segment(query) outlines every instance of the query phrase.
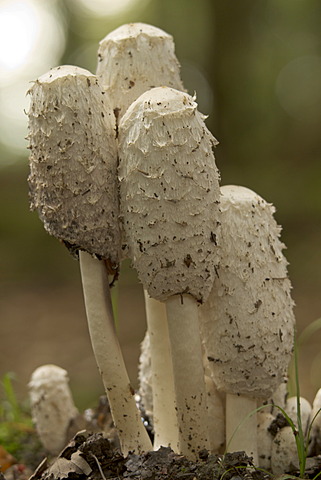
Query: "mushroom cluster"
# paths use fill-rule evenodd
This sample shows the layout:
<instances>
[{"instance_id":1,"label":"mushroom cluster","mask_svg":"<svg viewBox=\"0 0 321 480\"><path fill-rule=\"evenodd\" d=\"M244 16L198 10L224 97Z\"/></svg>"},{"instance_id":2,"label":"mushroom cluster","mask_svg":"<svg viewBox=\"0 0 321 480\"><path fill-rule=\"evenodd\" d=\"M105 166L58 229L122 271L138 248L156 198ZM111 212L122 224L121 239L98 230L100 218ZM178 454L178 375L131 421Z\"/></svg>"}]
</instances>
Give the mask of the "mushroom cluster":
<instances>
[{"instance_id":1,"label":"mushroom cluster","mask_svg":"<svg viewBox=\"0 0 321 480\"><path fill-rule=\"evenodd\" d=\"M124 455L131 451L141 452L170 445L173 450L195 460L203 448L216 453L225 446L229 451L244 450L258 463L256 402L268 399L284 381L293 346L294 315L283 245L279 240L280 230L273 217L274 208L250 189L234 186L219 187L220 177L212 150L218 143L205 125L205 118L198 110L195 98L186 93L181 80L172 37L156 27L139 23L125 25L108 34L99 45L97 75L77 67L67 66L57 67L39 78L30 90L31 104L29 113L30 185L31 207L37 211L47 231L62 241L79 258L89 330L95 355ZM109 274L116 275L122 259L130 258L144 289L148 330L141 359L140 376L142 398L146 409L152 413L155 438L153 447L141 420L116 335L109 291Z\"/></svg>"}]
</instances>

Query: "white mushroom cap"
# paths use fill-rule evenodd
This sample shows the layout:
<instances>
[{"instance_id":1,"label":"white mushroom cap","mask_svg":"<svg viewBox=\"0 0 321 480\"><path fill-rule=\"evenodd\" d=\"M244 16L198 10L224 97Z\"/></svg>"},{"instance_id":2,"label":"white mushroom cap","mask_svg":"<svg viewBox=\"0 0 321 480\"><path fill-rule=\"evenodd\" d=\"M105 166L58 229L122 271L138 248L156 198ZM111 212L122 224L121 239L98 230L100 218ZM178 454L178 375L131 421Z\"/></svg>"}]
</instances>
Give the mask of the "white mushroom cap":
<instances>
[{"instance_id":1,"label":"white mushroom cap","mask_svg":"<svg viewBox=\"0 0 321 480\"><path fill-rule=\"evenodd\" d=\"M270 427L275 418L272 414L264 410L260 410L257 415L258 428L257 432L258 454L259 466L264 469L269 470L271 466L271 457L273 437L269 430L269 426Z\"/></svg>"},{"instance_id":2,"label":"white mushroom cap","mask_svg":"<svg viewBox=\"0 0 321 480\"><path fill-rule=\"evenodd\" d=\"M120 240L118 223L117 156L113 114L95 75L78 67L70 66L60 66L39 77L30 90L31 102L29 113L30 171L29 179L31 207L37 211L47 231L70 245L111 260L114 265L118 263Z\"/></svg>"},{"instance_id":3,"label":"white mushroom cap","mask_svg":"<svg viewBox=\"0 0 321 480\"><path fill-rule=\"evenodd\" d=\"M271 467L272 473L276 475L280 475L298 468L298 456L296 443L294 435L291 426L287 426L278 431L272 443L271 458Z\"/></svg>"},{"instance_id":4,"label":"white mushroom cap","mask_svg":"<svg viewBox=\"0 0 321 480\"><path fill-rule=\"evenodd\" d=\"M291 286L287 276L287 263L282 253L284 246L279 240L280 230L273 217L274 208L259 196L247 188L234 186L221 187L221 218L222 228L219 246L220 265L209 300L200 310L202 320L203 338L215 382L219 390L229 393L261 398L268 398L285 378L292 351L294 326L293 303L290 294Z\"/></svg>"},{"instance_id":5,"label":"white mushroom cap","mask_svg":"<svg viewBox=\"0 0 321 480\"><path fill-rule=\"evenodd\" d=\"M189 293L198 300L203 300L208 296L213 282L217 258L216 249L216 240L218 229L219 174L215 164L212 148L217 142L205 126L202 115L197 111L197 105L192 97L185 93L166 87L161 87L150 90L139 97L128 109L119 126L119 151L120 161L119 170L121 201L121 211L125 235L129 248L129 255L133 262L141 281L151 297L160 300L166 300L169 296L182 293Z\"/></svg>"},{"instance_id":6,"label":"white mushroom cap","mask_svg":"<svg viewBox=\"0 0 321 480\"><path fill-rule=\"evenodd\" d=\"M67 431L71 421L77 417L78 411L73 402L73 398L68 385L69 381L67 371L55 365L43 365L35 370L32 375L29 385L29 393L33 420L36 426L37 432L42 443L47 450L53 454L57 454L66 444L69 439L67 437Z\"/></svg>"},{"instance_id":7,"label":"white mushroom cap","mask_svg":"<svg viewBox=\"0 0 321 480\"><path fill-rule=\"evenodd\" d=\"M117 109L119 117L123 115L131 103L135 100L144 92L154 87L161 86L168 86L180 90L184 90L180 77L180 67L174 52L174 44L172 36L160 29L143 23L131 23L122 26L111 32L99 43L97 75L101 77L102 82L111 100L113 109Z\"/></svg>"},{"instance_id":8,"label":"white mushroom cap","mask_svg":"<svg viewBox=\"0 0 321 480\"><path fill-rule=\"evenodd\" d=\"M300 396L300 413L302 428L304 433L306 433L308 428L311 415L312 409L310 402L306 399ZM296 427L298 427L297 408L297 397L293 396L288 398L285 405L284 409L287 414L291 419Z\"/></svg>"}]
</instances>

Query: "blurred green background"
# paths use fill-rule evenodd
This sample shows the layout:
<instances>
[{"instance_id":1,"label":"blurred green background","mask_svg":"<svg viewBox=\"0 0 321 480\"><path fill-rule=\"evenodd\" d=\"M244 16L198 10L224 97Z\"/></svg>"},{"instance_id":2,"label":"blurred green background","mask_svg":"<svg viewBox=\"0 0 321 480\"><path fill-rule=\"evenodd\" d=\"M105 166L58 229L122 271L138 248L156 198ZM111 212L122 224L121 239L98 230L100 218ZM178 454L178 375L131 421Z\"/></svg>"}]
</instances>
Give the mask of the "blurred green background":
<instances>
[{"instance_id":1,"label":"blurred green background","mask_svg":"<svg viewBox=\"0 0 321 480\"><path fill-rule=\"evenodd\" d=\"M46 234L36 214L29 212L27 179L28 163L26 145L28 99L26 93L32 81L52 67L62 64L75 64L95 72L98 42L108 33L124 23L139 21L155 25L173 35L185 85L191 94L196 92L200 110L209 116L206 123L220 143L215 152L223 184L239 184L251 188L277 207L276 219L283 227L283 240L286 244L299 332L312 321L321 316L321 87L321 2L316 0L17 0L0 0L0 197L1 209L0 232L0 376L9 371L16 371L18 391L26 396L26 385L33 369L44 363L55 363L67 369L80 409L95 401L102 389L88 338L77 262L68 253L60 243ZM118 299L118 331L132 381L136 385L139 344L144 334L145 322L141 288L129 266L125 265L114 296ZM321 334L317 333L302 347L299 358L302 393L310 400L321 385Z\"/></svg>"}]
</instances>

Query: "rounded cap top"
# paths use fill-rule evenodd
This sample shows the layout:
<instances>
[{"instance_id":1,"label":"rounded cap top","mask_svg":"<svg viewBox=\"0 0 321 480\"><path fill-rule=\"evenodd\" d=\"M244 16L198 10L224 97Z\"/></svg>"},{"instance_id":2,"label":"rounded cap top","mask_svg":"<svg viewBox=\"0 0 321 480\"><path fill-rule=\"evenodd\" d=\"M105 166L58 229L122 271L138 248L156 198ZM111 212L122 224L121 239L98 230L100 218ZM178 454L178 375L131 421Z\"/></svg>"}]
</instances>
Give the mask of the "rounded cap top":
<instances>
[{"instance_id":1,"label":"rounded cap top","mask_svg":"<svg viewBox=\"0 0 321 480\"><path fill-rule=\"evenodd\" d=\"M165 86L156 87L149 90L142 94L137 100L132 103L122 118L123 125L128 120L133 120L133 118L143 112L149 115L153 118L164 115L173 114L179 114L183 112L192 111L197 109L197 104L191 96L184 92Z\"/></svg>"},{"instance_id":2,"label":"rounded cap top","mask_svg":"<svg viewBox=\"0 0 321 480\"><path fill-rule=\"evenodd\" d=\"M121 26L111 32L99 42L101 46L105 42L113 41L115 42L119 42L128 40L128 38L133 38L137 37L141 35L146 35L150 37L161 38L166 38L164 37L173 38L164 31L158 28L148 24L142 23L129 23Z\"/></svg>"},{"instance_id":3,"label":"rounded cap top","mask_svg":"<svg viewBox=\"0 0 321 480\"><path fill-rule=\"evenodd\" d=\"M264 200L260 196L253 191L248 188L242 186L232 185L221 186L221 196L222 194L221 200L224 201L226 197L230 203L239 203L252 202L253 200L257 201L260 200Z\"/></svg>"},{"instance_id":4,"label":"rounded cap top","mask_svg":"<svg viewBox=\"0 0 321 480\"><path fill-rule=\"evenodd\" d=\"M46 364L48 365L43 365L39 367L33 372L29 386L36 387L48 383L52 384L53 383L68 383L68 374L66 370L60 367L53 364Z\"/></svg>"},{"instance_id":5,"label":"rounded cap top","mask_svg":"<svg viewBox=\"0 0 321 480\"><path fill-rule=\"evenodd\" d=\"M38 83L51 83L60 78L71 76L75 77L81 75L87 77L96 77L91 72L85 69L75 66L69 65L64 65L53 68L44 74L40 76L37 80Z\"/></svg>"}]
</instances>

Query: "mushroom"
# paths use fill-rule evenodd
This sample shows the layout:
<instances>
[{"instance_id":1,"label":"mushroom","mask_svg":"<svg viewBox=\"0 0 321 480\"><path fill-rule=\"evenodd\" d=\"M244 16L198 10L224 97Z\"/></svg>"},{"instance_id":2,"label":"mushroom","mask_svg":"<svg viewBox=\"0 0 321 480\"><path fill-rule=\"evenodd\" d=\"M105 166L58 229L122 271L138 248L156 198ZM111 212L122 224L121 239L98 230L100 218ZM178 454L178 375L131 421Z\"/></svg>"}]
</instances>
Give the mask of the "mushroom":
<instances>
[{"instance_id":1,"label":"mushroom","mask_svg":"<svg viewBox=\"0 0 321 480\"><path fill-rule=\"evenodd\" d=\"M172 36L160 29L143 23L130 23L122 26L108 34L99 44L97 74L104 86L106 93L109 97L116 117L116 131L121 116L125 113L130 104L146 91L153 87L166 85L183 91L183 86L180 76L180 66L174 51L175 47ZM169 350L169 342L165 306L152 298L144 290L147 327L150 335L151 349L151 374L154 379L153 384L154 404L153 408L154 424L154 449L171 444L172 448L177 449L176 420L174 385L172 370L172 362ZM123 258L128 254L127 249L123 248L122 253Z\"/></svg>"},{"instance_id":2,"label":"mushroom","mask_svg":"<svg viewBox=\"0 0 321 480\"><path fill-rule=\"evenodd\" d=\"M55 365L43 365L35 370L32 375L29 384L29 389L30 403L33 421L42 444L48 452L54 455L58 454L64 447L69 439L67 436L68 429L72 421L76 419L79 413L74 404L71 392L69 388L67 371Z\"/></svg>"},{"instance_id":3,"label":"mushroom","mask_svg":"<svg viewBox=\"0 0 321 480\"><path fill-rule=\"evenodd\" d=\"M297 447L295 437L291 426L286 426L278 431L272 442L271 459L271 469L273 474L277 475L281 475L298 469L298 458Z\"/></svg>"},{"instance_id":4,"label":"mushroom","mask_svg":"<svg viewBox=\"0 0 321 480\"><path fill-rule=\"evenodd\" d=\"M125 240L129 248L129 255L144 287L152 298L166 302L169 333L173 365L179 437L180 452L193 458L199 449L208 448L208 440L204 375L198 319L198 303L206 300L213 283L216 261L216 239L218 231L218 200L219 196L218 173L215 163L212 148L217 142L207 129L194 99L185 93L166 87L159 87L144 93L129 108L119 124L119 171L122 218Z\"/></svg>"},{"instance_id":5,"label":"mushroom","mask_svg":"<svg viewBox=\"0 0 321 480\"><path fill-rule=\"evenodd\" d=\"M300 407L300 420L302 428L303 434L306 434L309 426L311 415L312 407L309 401L303 397L299 397ZM285 412L293 422L298 429L298 398L295 396L288 398L285 405L284 410Z\"/></svg>"},{"instance_id":6,"label":"mushroom","mask_svg":"<svg viewBox=\"0 0 321 480\"><path fill-rule=\"evenodd\" d=\"M184 90L180 77L180 66L175 55L173 37L157 27L142 23L130 23L119 27L107 35L99 44L97 74L111 100L111 104L117 118L123 116L129 106L144 92L158 86L168 86L180 90Z\"/></svg>"},{"instance_id":7,"label":"mushroom","mask_svg":"<svg viewBox=\"0 0 321 480\"><path fill-rule=\"evenodd\" d=\"M202 335L213 377L219 391L226 392L226 437L228 451L244 450L257 464L257 423L256 418L257 398L268 399L284 379L292 351L294 326L293 303L290 294L291 286L287 276L287 263L282 253L284 246L279 240L280 230L273 217L274 208L254 192L244 187L234 186L221 187L221 235L219 244L220 264L209 299L200 310Z\"/></svg>"},{"instance_id":8,"label":"mushroom","mask_svg":"<svg viewBox=\"0 0 321 480\"><path fill-rule=\"evenodd\" d=\"M151 443L140 418L115 331L106 264L113 274L117 271L119 261L120 239L118 216L117 152L112 112L96 76L85 70L71 66L61 66L50 71L38 79L30 90L31 104L29 113L30 169L29 182L32 208L36 209L48 232L61 240L73 251L79 251L80 265L88 323L93 349L110 405L114 422L119 434L122 450L125 456L129 451L143 451L151 449Z\"/></svg>"}]
</instances>

